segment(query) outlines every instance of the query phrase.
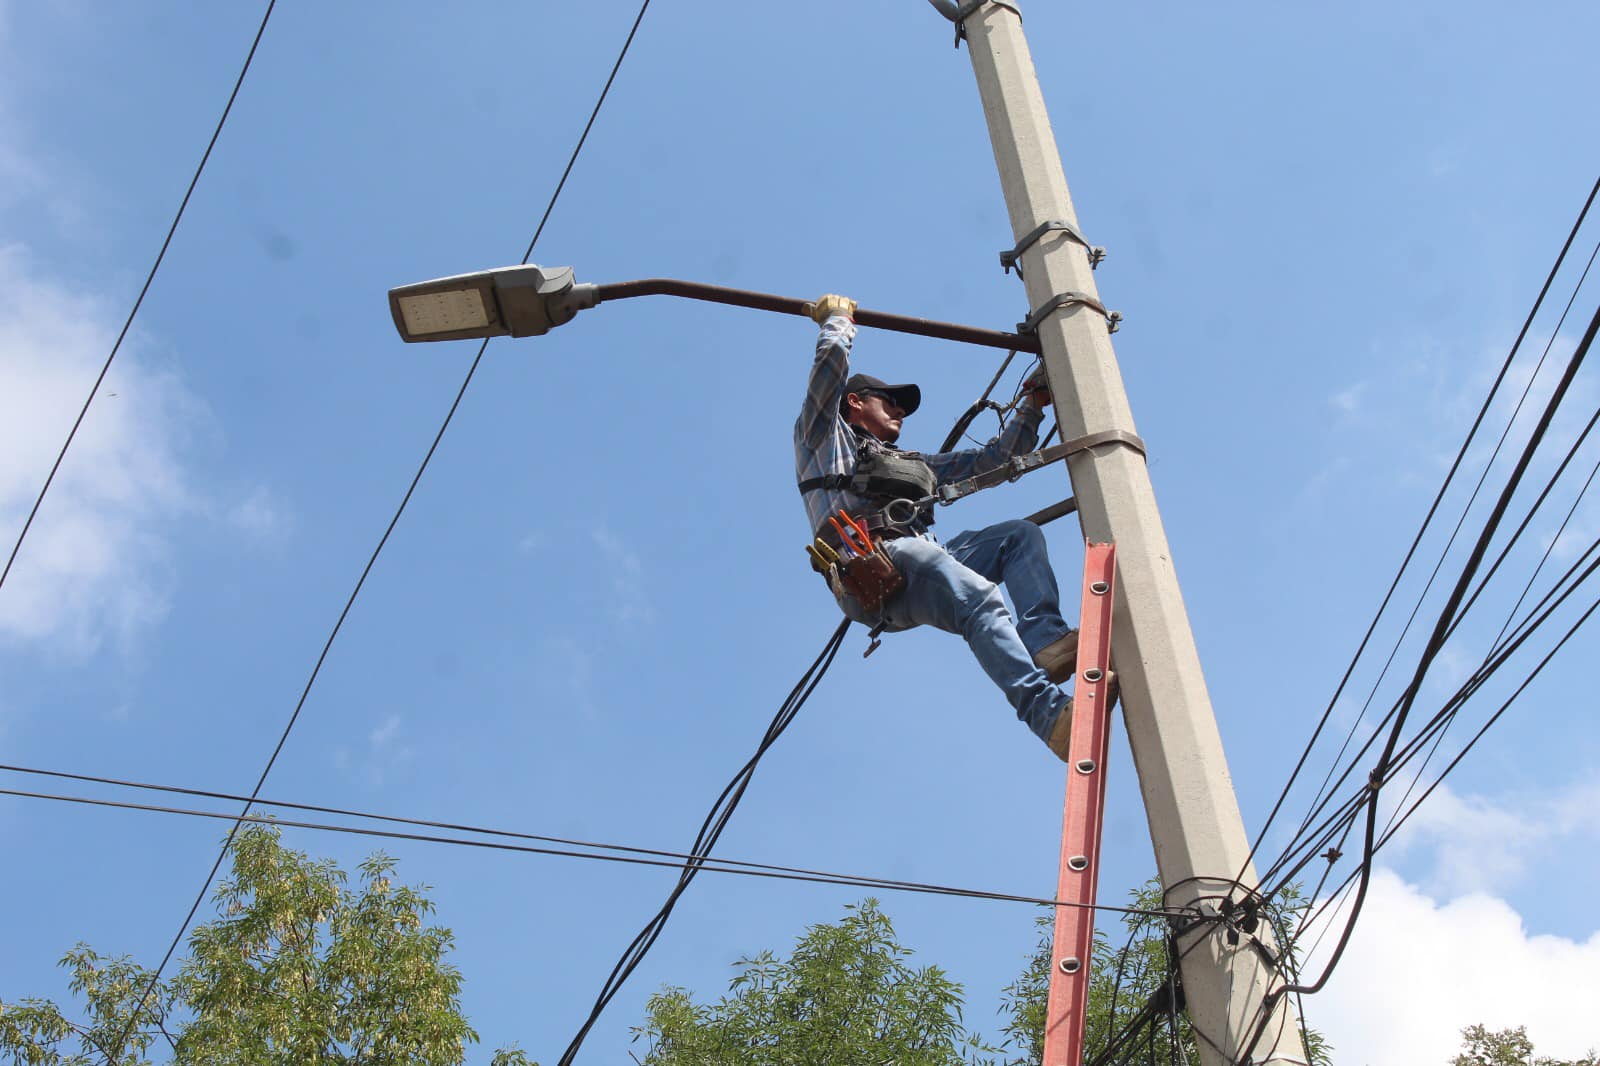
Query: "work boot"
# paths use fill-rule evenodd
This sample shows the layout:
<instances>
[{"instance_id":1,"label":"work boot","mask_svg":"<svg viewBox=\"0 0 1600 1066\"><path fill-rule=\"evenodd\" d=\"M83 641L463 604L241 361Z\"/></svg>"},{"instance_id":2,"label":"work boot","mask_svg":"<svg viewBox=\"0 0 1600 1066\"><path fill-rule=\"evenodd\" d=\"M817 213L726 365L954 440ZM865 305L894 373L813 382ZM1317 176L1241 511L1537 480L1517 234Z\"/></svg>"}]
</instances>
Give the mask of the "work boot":
<instances>
[{"instance_id":1,"label":"work boot","mask_svg":"<svg viewBox=\"0 0 1600 1066\"><path fill-rule=\"evenodd\" d=\"M1055 684L1062 684L1071 678L1075 670L1076 656L1079 640L1079 632L1075 629L1069 629L1067 633L1039 651L1033 658L1035 664L1044 670L1049 680Z\"/></svg>"},{"instance_id":2,"label":"work boot","mask_svg":"<svg viewBox=\"0 0 1600 1066\"><path fill-rule=\"evenodd\" d=\"M1048 737L1047 744L1051 751L1064 761L1068 761L1072 721L1073 700L1069 697L1062 707Z\"/></svg>"},{"instance_id":3,"label":"work boot","mask_svg":"<svg viewBox=\"0 0 1600 1066\"><path fill-rule=\"evenodd\" d=\"M1050 734L1046 742L1051 751L1064 761L1069 761L1069 751L1073 712L1073 700L1069 696L1052 727ZM1107 670L1104 685L1105 700L1108 710L1116 705L1120 695L1117 673Z\"/></svg>"}]
</instances>

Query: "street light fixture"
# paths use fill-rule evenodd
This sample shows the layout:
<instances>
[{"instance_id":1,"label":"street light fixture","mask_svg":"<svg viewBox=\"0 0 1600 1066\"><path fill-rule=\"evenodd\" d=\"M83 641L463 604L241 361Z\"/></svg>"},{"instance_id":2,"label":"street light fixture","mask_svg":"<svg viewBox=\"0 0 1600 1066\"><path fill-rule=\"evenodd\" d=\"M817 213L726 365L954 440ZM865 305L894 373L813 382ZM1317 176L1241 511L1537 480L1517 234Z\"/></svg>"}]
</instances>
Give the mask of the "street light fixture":
<instances>
[{"instance_id":1,"label":"street light fixture","mask_svg":"<svg viewBox=\"0 0 1600 1066\"><path fill-rule=\"evenodd\" d=\"M407 341L432 341L503 336L523 337L541 335L571 319L581 307L593 306L594 285L575 286L572 268L543 268L536 265L521 265L447 277L394 288L388 292L392 315L402 338ZM591 297L587 303L574 302L572 298L577 290Z\"/></svg>"},{"instance_id":2,"label":"street light fixture","mask_svg":"<svg viewBox=\"0 0 1600 1066\"><path fill-rule=\"evenodd\" d=\"M397 287L389 291L391 314L403 340L410 342L513 336L538 336L571 320L577 312L605 301L652 295L668 295L799 316L809 315L805 300L674 279L661 278L605 284L576 284L572 268L522 265L453 276ZM1037 335L1030 331L1012 333L860 309L853 316L858 325L1036 354L1040 351Z\"/></svg>"}]
</instances>

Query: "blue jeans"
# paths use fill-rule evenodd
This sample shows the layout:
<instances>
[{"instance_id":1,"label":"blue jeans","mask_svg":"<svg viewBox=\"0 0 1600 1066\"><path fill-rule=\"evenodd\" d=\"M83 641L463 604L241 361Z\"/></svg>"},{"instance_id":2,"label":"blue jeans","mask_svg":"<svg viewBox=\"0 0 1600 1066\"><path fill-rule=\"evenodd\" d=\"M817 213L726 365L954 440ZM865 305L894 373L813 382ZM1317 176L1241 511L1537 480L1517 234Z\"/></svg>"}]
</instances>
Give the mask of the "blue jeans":
<instances>
[{"instance_id":1,"label":"blue jeans","mask_svg":"<svg viewBox=\"0 0 1600 1066\"><path fill-rule=\"evenodd\" d=\"M985 673L999 686L1019 717L1041 740L1046 740L1069 696L1032 663L1032 655L1070 630L1060 613L1059 595L1040 527L1019 519L957 534L942 546L928 534L886 541L883 548L905 578L905 588L883 608L881 618L870 618L849 594L839 596L840 607L850 618L868 625L883 623L890 632L926 625L963 636ZM995 582L1004 582L1016 607L1019 621L1014 624Z\"/></svg>"}]
</instances>

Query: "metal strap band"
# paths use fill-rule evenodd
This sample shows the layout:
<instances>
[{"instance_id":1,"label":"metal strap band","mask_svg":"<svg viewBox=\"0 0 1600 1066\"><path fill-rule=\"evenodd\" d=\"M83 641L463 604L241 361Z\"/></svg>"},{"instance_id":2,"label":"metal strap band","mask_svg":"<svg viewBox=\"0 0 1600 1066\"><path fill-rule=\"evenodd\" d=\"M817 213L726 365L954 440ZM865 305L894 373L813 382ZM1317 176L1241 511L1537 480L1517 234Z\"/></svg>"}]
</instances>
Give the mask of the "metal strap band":
<instances>
[{"instance_id":1,"label":"metal strap band","mask_svg":"<svg viewBox=\"0 0 1600 1066\"><path fill-rule=\"evenodd\" d=\"M1027 473L1066 458L1074 454L1107 444L1123 444L1145 457L1145 445L1141 438L1129 431L1112 429L1065 441L1037 451L1014 456L998 467L962 480L940 485L935 497L929 498L944 506L977 492L1008 482L1014 482Z\"/></svg>"},{"instance_id":2,"label":"metal strap band","mask_svg":"<svg viewBox=\"0 0 1600 1066\"><path fill-rule=\"evenodd\" d=\"M967 37L965 26L965 20L988 3L1011 10L1021 20L1021 11L1014 0L964 0L951 18L955 25L955 47L959 48L961 41Z\"/></svg>"},{"instance_id":3,"label":"metal strap band","mask_svg":"<svg viewBox=\"0 0 1600 1066\"><path fill-rule=\"evenodd\" d=\"M1020 279L1023 275L1019 257L1047 233L1054 231L1063 232L1086 249L1091 267L1095 269L1106 256L1106 249L1102 246L1092 246L1075 226L1064 220L1046 220L1020 240L1011 251L999 253L1003 271L1009 273L1014 267Z\"/></svg>"},{"instance_id":4,"label":"metal strap band","mask_svg":"<svg viewBox=\"0 0 1600 1066\"><path fill-rule=\"evenodd\" d=\"M1108 332L1115 333L1118 329L1123 317L1120 312L1108 311L1098 299L1078 291L1069 291L1053 296L1018 325L1018 331L1022 333L1035 333L1039 323L1062 307L1076 304L1089 307L1100 313L1107 320Z\"/></svg>"},{"instance_id":5,"label":"metal strap band","mask_svg":"<svg viewBox=\"0 0 1600 1066\"><path fill-rule=\"evenodd\" d=\"M1112 429L1090 434L1064 442L1047 451L1059 449L1063 455L1070 455L1106 444L1114 443L1121 444L1134 450L1142 457L1146 457L1146 445L1139 436L1129 431L1117 429Z\"/></svg>"}]
</instances>

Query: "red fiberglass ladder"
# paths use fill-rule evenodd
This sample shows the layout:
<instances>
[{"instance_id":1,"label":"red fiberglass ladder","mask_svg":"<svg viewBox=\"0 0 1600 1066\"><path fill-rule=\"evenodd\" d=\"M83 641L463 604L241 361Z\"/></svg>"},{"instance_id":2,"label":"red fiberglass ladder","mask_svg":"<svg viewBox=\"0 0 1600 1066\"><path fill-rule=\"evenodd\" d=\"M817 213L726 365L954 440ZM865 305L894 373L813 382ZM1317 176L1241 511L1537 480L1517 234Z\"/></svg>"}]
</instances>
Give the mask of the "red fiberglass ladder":
<instances>
[{"instance_id":1,"label":"red fiberglass ladder","mask_svg":"<svg viewBox=\"0 0 1600 1066\"><path fill-rule=\"evenodd\" d=\"M1081 1066L1093 941L1093 925L1103 820L1106 763L1112 697L1109 673L1111 626L1115 576L1115 548L1112 543L1086 545L1080 629L1057 898L1064 905L1056 907L1043 1059L1043 1066Z\"/></svg>"}]
</instances>

